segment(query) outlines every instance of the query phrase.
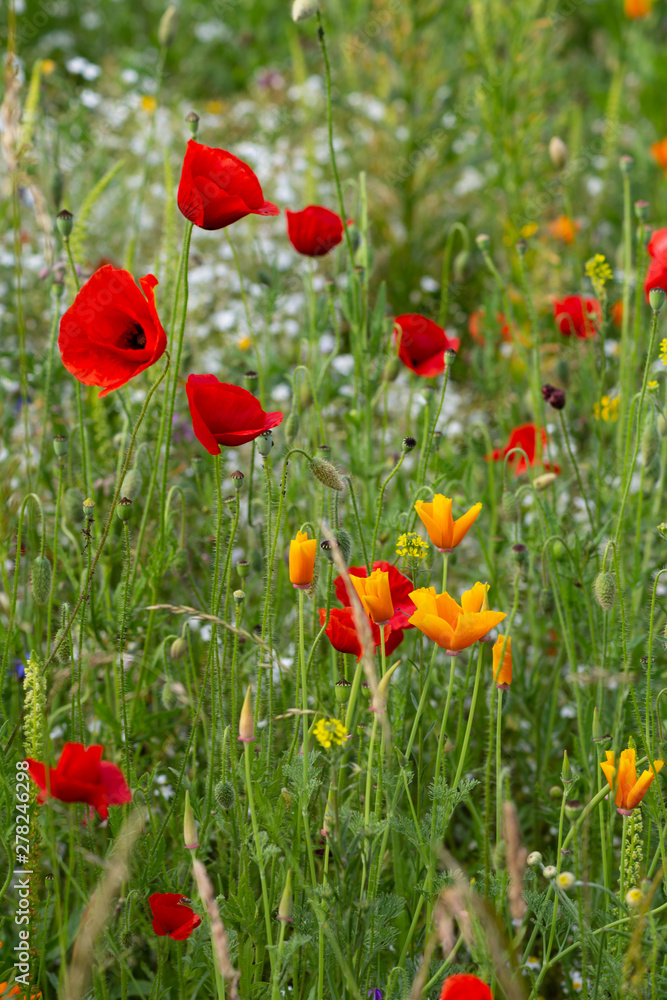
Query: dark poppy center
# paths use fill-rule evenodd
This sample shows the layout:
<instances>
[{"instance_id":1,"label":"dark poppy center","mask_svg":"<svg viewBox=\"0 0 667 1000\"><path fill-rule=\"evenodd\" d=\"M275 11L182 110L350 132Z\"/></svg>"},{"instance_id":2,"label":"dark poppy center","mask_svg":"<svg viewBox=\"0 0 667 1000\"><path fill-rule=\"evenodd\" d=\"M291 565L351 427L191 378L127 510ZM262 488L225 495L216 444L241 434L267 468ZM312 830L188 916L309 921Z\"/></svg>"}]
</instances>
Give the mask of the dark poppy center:
<instances>
[{"instance_id":1,"label":"dark poppy center","mask_svg":"<svg viewBox=\"0 0 667 1000\"><path fill-rule=\"evenodd\" d=\"M143 350L146 345L146 336L142 327L137 323L133 323L125 333L125 338L124 349L135 350Z\"/></svg>"}]
</instances>

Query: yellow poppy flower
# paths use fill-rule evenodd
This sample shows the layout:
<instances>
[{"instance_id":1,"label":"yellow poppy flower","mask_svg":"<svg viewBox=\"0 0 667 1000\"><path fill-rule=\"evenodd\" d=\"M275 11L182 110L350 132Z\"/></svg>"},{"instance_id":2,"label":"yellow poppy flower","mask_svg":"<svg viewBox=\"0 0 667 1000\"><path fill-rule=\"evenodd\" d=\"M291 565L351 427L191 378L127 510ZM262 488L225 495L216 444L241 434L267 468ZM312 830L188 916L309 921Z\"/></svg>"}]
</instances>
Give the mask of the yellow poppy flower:
<instances>
[{"instance_id":1,"label":"yellow poppy flower","mask_svg":"<svg viewBox=\"0 0 667 1000\"><path fill-rule=\"evenodd\" d=\"M505 613L486 610L480 611L466 610L445 592L437 596L434 586L413 591L409 596L416 606L417 610L409 619L410 623L418 628L449 654L454 655L483 638L506 617ZM481 591L473 589L462 598L470 608L473 600L470 596L474 591L478 596ZM477 584L474 587L483 589L485 585ZM481 594L480 607L485 595Z\"/></svg>"},{"instance_id":2,"label":"yellow poppy flower","mask_svg":"<svg viewBox=\"0 0 667 1000\"><path fill-rule=\"evenodd\" d=\"M317 544L316 539L309 539L307 532L297 531L296 538L290 542L289 559L289 570L290 580L294 587L301 589L307 589L312 585Z\"/></svg>"},{"instance_id":3,"label":"yellow poppy flower","mask_svg":"<svg viewBox=\"0 0 667 1000\"><path fill-rule=\"evenodd\" d=\"M470 529L477 518L482 507L481 503L476 504L467 512L455 521L451 514L452 500L436 493L432 502L419 501L415 503L415 510L425 526L432 542L437 549L442 552L450 552L457 547Z\"/></svg>"},{"instance_id":4,"label":"yellow poppy flower","mask_svg":"<svg viewBox=\"0 0 667 1000\"><path fill-rule=\"evenodd\" d=\"M350 574L350 578L355 590L361 601L365 610L374 623L380 626L387 624L393 616L394 611L389 582L388 572L376 568L368 577L358 577Z\"/></svg>"},{"instance_id":5,"label":"yellow poppy flower","mask_svg":"<svg viewBox=\"0 0 667 1000\"><path fill-rule=\"evenodd\" d=\"M630 815L634 809L639 805L654 778L654 773L652 769L646 770L637 779L636 764L636 751L633 747L621 751L618 769L615 764L614 751L606 751L606 761L600 764L611 789L616 790L615 801L618 813L622 815ZM656 759L653 763L656 773L662 769L664 762Z\"/></svg>"}]
</instances>

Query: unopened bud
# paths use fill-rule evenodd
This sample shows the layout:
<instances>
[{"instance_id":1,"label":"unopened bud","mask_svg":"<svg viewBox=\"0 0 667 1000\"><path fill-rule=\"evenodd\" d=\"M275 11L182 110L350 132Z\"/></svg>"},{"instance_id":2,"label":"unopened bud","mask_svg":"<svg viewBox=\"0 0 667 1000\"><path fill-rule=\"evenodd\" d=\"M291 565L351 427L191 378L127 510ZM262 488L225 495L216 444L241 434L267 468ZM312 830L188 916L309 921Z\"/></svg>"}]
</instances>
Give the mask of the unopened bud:
<instances>
[{"instance_id":1,"label":"unopened bud","mask_svg":"<svg viewBox=\"0 0 667 1000\"><path fill-rule=\"evenodd\" d=\"M90 498L88 498L83 501L83 509L84 517L88 520L92 520L94 517L95 502Z\"/></svg>"},{"instance_id":2,"label":"unopened bud","mask_svg":"<svg viewBox=\"0 0 667 1000\"><path fill-rule=\"evenodd\" d=\"M132 501L138 498L141 492L143 481L143 476L141 470L135 467L128 471L123 481L122 487L123 495Z\"/></svg>"},{"instance_id":3,"label":"unopened bud","mask_svg":"<svg viewBox=\"0 0 667 1000\"><path fill-rule=\"evenodd\" d=\"M521 512L520 503L515 493L504 488L501 499L501 506L505 517L512 522L519 522Z\"/></svg>"},{"instance_id":4,"label":"unopened bud","mask_svg":"<svg viewBox=\"0 0 667 1000\"><path fill-rule=\"evenodd\" d=\"M603 610L608 611L613 608L615 601L615 596L616 590L614 577L611 573L602 570L597 576L594 583L594 595L597 602Z\"/></svg>"},{"instance_id":5,"label":"unopened bud","mask_svg":"<svg viewBox=\"0 0 667 1000\"><path fill-rule=\"evenodd\" d=\"M550 139L548 150L550 159L554 167L558 170L562 170L566 164L568 159L568 150L566 145L562 139L558 136L554 136Z\"/></svg>"},{"instance_id":6,"label":"unopened bud","mask_svg":"<svg viewBox=\"0 0 667 1000\"><path fill-rule=\"evenodd\" d=\"M550 865L544 867L542 871L543 876L548 880L553 879L558 873L557 869L554 865Z\"/></svg>"},{"instance_id":7,"label":"unopened bud","mask_svg":"<svg viewBox=\"0 0 667 1000\"><path fill-rule=\"evenodd\" d=\"M196 825L190 802L189 792L186 788L185 797L184 822L183 830L184 840L184 845L186 849L193 850L199 847Z\"/></svg>"},{"instance_id":8,"label":"unopened bud","mask_svg":"<svg viewBox=\"0 0 667 1000\"><path fill-rule=\"evenodd\" d=\"M292 446L298 434L300 423L299 415L293 410L289 415L285 424L284 430L286 442L289 448Z\"/></svg>"},{"instance_id":9,"label":"unopened bud","mask_svg":"<svg viewBox=\"0 0 667 1000\"><path fill-rule=\"evenodd\" d=\"M569 785L572 781L572 771L567 752L565 749L563 756L563 760L561 772L561 780L564 785Z\"/></svg>"},{"instance_id":10,"label":"unopened bud","mask_svg":"<svg viewBox=\"0 0 667 1000\"><path fill-rule=\"evenodd\" d=\"M386 382L393 382L397 377L399 373L401 365L400 364L400 359L396 356L392 356L386 361L383 372L383 380Z\"/></svg>"},{"instance_id":11,"label":"unopened bud","mask_svg":"<svg viewBox=\"0 0 667 1000\"><path fill-rule=\"evenodd\" d=\"M47 556L37 556L32 560L31 567L31 587L33 596L36 604L43 606L48 603L52 577L52 566Z\"/></svg>"},{"instance_id":12,"label":"unopened bud","mask_svg":"<svg viewBox=\"0 0 667 1000\"><path fill-rule=\"evenodd\" d=\"M278 919L287 922L292 922L293 918L293 899L291 873L291 869L288 869L286 876L284 888L278 911Z\"/></svg>"},{"instance_id":13,"label":"unopened bud","mask_svg":"<svg viewBox=\"0 0 667 1000\"><path fill-rule=\"evenodd\" d=\"M234 805L235 797L234 788L232 782L221 782L217 783L214 789L214 795L218 804L221 809L228 810Z\"/></svg>"},{"instance_id":14,"label":"unopened bud","mask_svg":"<svg viewBox=\"0 0 667 1000\"><path fill-rule=\"evenodd\" d=\"M309 466L310 471L319 481L332 490L340 491L344 490L345 484L338 471L333 464L316 456L310 461Z\"/></svg>"},{"instance_id":15,"label":"unopened bud","mask_svg":"<svg viewBox=\"0 0 667 1000\"><path fill-rule=\"evenodd\" d=\"M352 548L352 536L346 529L341 528L336 531L336 539L339 545L342 556L346 564L349 564Z\"/></svg>"},{"instance_id":16,"label":"unopened bud","mask_svg":"<svg viewBox=\"0 0 667 1000\"><path fill-rule=\"evenodd\" d=\"M553 592L550 588L541 588L538 600L538 607L540 614L546 617L550 617L552 615L555 608L555 600Z\"/></svg>"},{"instance_id":17,"label":"unopened bud","mask_svg":"<svg viewBox=\"0 0 667 1000\"><path fill-rule=\"evenodd\" d=\"M168 48L175 41L177 30L178 14L177 9L174 5L170 5L165 11L160 21L157 34L159 45L163 48Z\"/></svg>"},{"instance_id":18,"label":"unopened bud","mask_svg":"<svg viewBox=\"0 0 667 1000\"><path fill-rule=\"evenodd\" d=\"M187 653L187 641L181 636L173 640L170 649L170 656L172 660L179 660Z\"/></svg>"},{"instance_id":19,"label":"unopened bud","mask_svg":"<svg viewBox=\"0 0 667 1000\"><path fill-rule=\"evenodd\" d=\"M536 868L542 866L542 854L538 851L534 851L529 854L527 858L527 863L529 867Z\"/></svg>"},{"instance_id":20,"label":"unopened bud","mask_svg":"<svg viewBox=\"0 0 667 1000\"><path fill-rule=\"evenodd\" d=\"M241 712L239 723L239 733L238 740L247 743L255 740L254 729L254 721L252 708L251 687L248 686Z\"/></svg>"},{"instance_id":21,"label":"unopened bud","mask_svg":"<svg viewBox=\"0 0 667 1000\"><path fill-rule=\"evenodd\" d=\"M292 19L296 24L310 18L316 14L317 10L317 0L293 0L291 11Z\"/></svg>"}]
</instances>

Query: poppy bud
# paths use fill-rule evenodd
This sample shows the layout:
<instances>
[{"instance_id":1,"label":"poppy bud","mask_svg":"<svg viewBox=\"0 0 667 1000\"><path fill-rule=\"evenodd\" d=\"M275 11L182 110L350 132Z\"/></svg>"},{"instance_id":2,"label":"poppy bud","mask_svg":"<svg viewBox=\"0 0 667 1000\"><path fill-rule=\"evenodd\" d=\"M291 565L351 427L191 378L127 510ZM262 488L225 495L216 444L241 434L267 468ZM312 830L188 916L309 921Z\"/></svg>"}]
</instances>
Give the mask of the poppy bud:
<instances>
[{"instance_id":1,"label":"poppy bud","mask_svg":"<svg viewBox=\"0 0 667 1000\"><path fill-rule=\"evenodd\" d=\"M334 540L333 542L325 538L320 544L320 548L323 554L329 562L333 562L333 553L334 549L339 548L338 542Z\"/></svg>"},{"instance_id":2,"label":"poppy bud","mask_svg":"<svg viewBox=\"0 0 667 1000\"><path fill-rule=\"evenodd\" d=\"M247 577L249 569L249 562L245 560L241 560L237 563L236 568L237 572L240 579L244 579Z\"/></svg>"},{"instance_id":3,"label":"poppy bud","mask_svg":"<svg viewBox=\"0 0 667 1000\"><path fill-rule=\"evenodd\" d=\"M87 498L82 502L84 517L91 522L94 518L94 514L95 504L91 498Z\"/></svg>"},{"instance_id":4,"label":"poppy bud","mask_svg":"<svg viewBox=\"0 0 667 1000\"><path fill-rule=\"evenodd\" d=\"M352 685L346 678L341 678L336 682L334 690L336 701L340 704L347 703L349 699Z\"/></svg>"},{"instance_id":5,"label":"poppy bud","mask_svg":"<svg viewBox=\"0 0 667 1000\"><path fill-rule=\"evenodd\" d=\"M278 911L278 919L287 922L292 922L293 918L293 897L291 881L291 869L288 869L286 876L284 888Z\"/></svg>"},{"instance_id":6,"label":"poppy bud","mask_svg":"<svg viewBox=\"0 0 667 1000\"><path fill-rule=\"evenodd\" d=\"M561 138L557 136L553 136L550 141L548 149L550 159L554 167L558 170L562 170L566 164L568 159L568 150L566 145Z\"/></svg>"},{"instance_id":7,"label":"poppy bud","mask_svg":"<svg viewBox=\"0 0 667 1000\"><path fill-rule=\"evenodd\" d=\"M648 218L649 203L643 200L639 200L634 204L635 214L638 221L644 221Z\"/></svg>"},{"instance_id":8,"label":"poppy bud","mask_svg":"<svg viewBox=\"0 0 667 1000\"><path fill-rule=\"evenodd\" d=\"M222 783L222 781L217 783L214 789L214 795L218 804L221 809L228 810L234 805L235 797L234 788L232 783L227 781Z\"/></svg>"},{"instance_id":9,"label":"poppy bud","mask_svg":"<svg viewBox=\"0 0 667 1000\"><path fill-rule=\"evenodd\" d=\"M317 10L317 0L294 0L291 10L291 15L292 19L296 24L310 18L316 14Z\"/></svg>"},{"instance_id":10,"label":"poppy bud","mask_svg":"<svg viewBox=\"0 0 667 1000\"><path fill-rule=\"evenodd\" d=\"M623 174L629 175L632 170L634 163L633 157L628 155L624 155L620 157L619 164L620 169Z\"/></svg>"},{"instance_id":11,"label":"poppy bud","mask_svg":"<svg viewBox=\"0 0 667 1000\"><path fill-rule=\"evenodd\" d=\"M656 314L660 312L665 300L665 291L661 288L656 287L649 290L649 303L653 312Z\"/></svg>"},{"instance_id":12,"label":"poppy bud","mask_svg":"<svg viewBox=\"0 0 667 1000\"><path fill-rule=\"evenodd\" d=\"M336 794L335 787L332 782L329 788L322 826L320 832L323 837L328 836L335 822L335 796Z\"/></svg>"},{"instance_id":13,"label":"poppy bud","mask_svg":"<svg viewBox=\"0 0 667 1000\"><path fill-rule=\"evenodd\" d=\"M549 790L548 794L551 799L558 800L562 798L562 787L554 785Z\"/></svg>"},{"instance_id":14,"label":"poppy bud","mask_svg":"<svg viewBox=\"0 0 667 1000\"><path fill-rule=\"evenodd\" d=\"M597 576L594 583L594 595L597 602L603 610L608 611L613 608L615 601L615 581L613 575L605 571L601 571Z\"/></svg>"},{"instance_id":15,"label":"poppy bud","mask_svg":"<svg viewBox=\"0 0 667 1000\"><path fill-rule=\"evenodd\" d=\"M541 588L538 600L538 607L540 614L546 617L550 617L552 615L555 608L555 600L553 592L550 588Z\"/></svg>"},{"instance_id":16,"label":"poppy bud","mask_svg":"<svg viewBox=\"0 0 667 1000\"><path fill-rule=\"evenodd\" d=\"M165 11L160 21L157 36L160 47L167 48L175 41L178 23L178 14L177 9L174 5L170 5Z\"/></svg>"},{"instance_id":17,"label":"poppy bud","mask_svg":"<svg viewBox=\"0 0 667 1000\"><path fill-rule=\"evenodd\" d=\"M130 519L132 511L132 500L125 496L123 496L118 502L116 509L117 515L121 521L125 523Z\"/></svg>"},{"instance_id":18,"label":"poppy bud","mask_svg":"<svg viewBox=\"0 0 667 1000\"><path fill-rule=\"evenodd\" d=\"M252 708L251 691L251 687L248 686L241 712L239 723L239 733L238 740L247 743L255 740L254 729L254 721Z\"/></svg>"},{"instance_id":19,"label":"poppy bud","mask_svg":"<svg viewBox=\"0 0 667 1000\"><path fill-rule=\"evenodd\" d=\"M538 851L534 851L529 854L527 858L527 862L528 866L535 868L542 866L542 854Z\"/></svg>"},{"instance_id":20,"label":"poppy bud","mask_svg":"<svg viewBox=\"0 0 667 1000\"><path fill-rule=\"evenodd\" d=\"M554 865L550 865L544 867L542 871L543 876L548 880L553 879L558 873L557 869Z\"/></svg>"},{"instance_id":21,"label":"poppy bud","mask_svg":"<svg viewBox=\"0 0 667 1000\"><path fill-rule=\"evenodd\" d=\"M470 257L470 251L463 249L454 257L453 268L453 272L454 280L458 283L462 282L466 276L466 272Z\"/></svg>"},{"instance_id":22,"label":"poppy bud","mask_svg":"<svg viewBox=\"0 0 667 1000\"><path fill-rule=\"evenodd\" d=\"M404 437L402 444L404 453L408 453L414 449L417 443L415 438L411 437Z\"/></svg>"},{"instance_id":23,"label":"poppy bud","mask_svg":"<svg viewBox=\"0 0 667 1000\"><path fill-rule=\"evenodd\" d=\"M257 449L262 457L265 458L269 456L274 444L272 433L269 429L257 437Z\"/></svg>"},{"instance_id":24,"label":"poppy bud","mask_svg":"<svg viewBox=\"0 0 667 1000\"><path fill-rule=\"evenodd\" d=\"M59 458L63 457L67 454L68 448L68 439L65 435L59 434L54 437L53 444L55 455Z\"/></svg>"},{"instance_id":25,"label":"poppy bud","mask_svg":"<svg viewBox=\"0 0 667 1000\"><path fill-rule=\"evenodd\" d=\"M189 792L186 788L185 797L184 820L183 831L185 849L193 850L199 847L196 825L190 802Z\"/></svg>"},{"instance_id":26,"label":"poppy bud","mask_svg":"<svg viewBox=\"0 0 667 1000\"><path fill-rule=\"evenodd\" d=\"M199 123L200 119L196 112L192 111L186 116L185 120L190 130L192 137L196 138L198 131Z\"/></svg>"},{"instance_id":27,"label":"poppy bud","mask_svg":"<svg viewBox=\"0 0 667 1000\"><path fill-rule=\"evenodd\" d=\"M56 221L58 230L66 241L69 237L73 228L73 223L74 217L72 213L65 209L58 213Z\"/></svg>"},{"instance_id":28,"label":"poppy bud","mask_svg":"<svg viewBox=\"0 0 667 1000\"><path fill-rule=\"evenodd\" d=\"M129 470L124 479L122 489L124 496L133 501L139 497L143 483L143 476L139 468L136 467Z\"/></svg>"},{"instance_id":29,"label":"poppy bud","mask_svg":"<svg viewBox=\"0 0 667 1000\"><path fill-rule=\"evenodd\" d=\"M340 491L344 490L345 484L338 471L332 463L318 457L314 457L309 464L309 468L312 474L324 485L333 490Z\"/></svg>"},{"instance_id":30,"label":"poppy bud","mask_svg":"<svg viewBox=\"0 0 667 1000\"><path fill-rule=\"evenodd\" d=\"M556 410L561 410L564 408L566 400L566 395L564 389L559 389L549 384L542 385L542 393L544 400Z\"/></svg>"},{"instance_id":31,"label":"poppy bud","mask_svg":"<svg viewBox=\"0 0 667 1000\"><path fill-rule=\"evenodd\" d=\"M400 369L400 359L396 356L392 356L385 364L383 372L383 381L388 382L393 382L398 376Z\"/></svg>"},{"instance_id":32,"label":"poppy bud","mask_svg":"<svg viewBox=\"0 0 667 1000\"><path fill-rule=\"evenodd\" d=\"M538 491L543 491L553 484L557 478L556 474L551 472L547 472L534 478L533 483L534 488Z\"/></svg>"},{"instance_id":33,"label":"poppy bud","mask_svg":"<svg viewBox=\"0 0 667 1000\"><path fill-rule=\"evenodd\" d=\"M501 504L504 516L510 521L515 522L519 521L521 513L520 502L514 493L508 489L504 489L502 493Z\"/></svg>"},{"instance_id":34,"label":"poppy bud","mask_svg":"<svg viewBox=\"0 0 667 1000\"><path fill-rule=\"evenodd\" d=\"M296 439L299 430L300 420L299 415L293 410L289 415L285 424L284 434L287 445L291 447Z\"/></svg>"},{"instance_id":35,"label":"poppy bud","mask_svg":"<svg viewBox=\"0 0 667 1000\"><path fill-rule=\"evenodd\" d=\"M563 760L561 772L561 780L564 786L571 784L573 780L572 775L572 771L567 752L565 749L563 756Z\"/></svg>"},{"instance_id":36,"label":"poppy bud","mask_svg":"<svg viewBox=\"0 0 667 1000\"><path fill-rule=\"evenodd\" d=\"M349 563L352 547L352 537L348 531L341 527L336 533L336 539L340 547L341 554L347 565Z\"/></svg>"},{"instance_id":37,"label":"poppy bud","mask_svg":"<svg viewBox=\"0 0 667 1000\"><path fill-rule=\"evenodd\" d=\"M231 474L231 478L234 486L237 492L240 491L243 486L244 476L242 472L237 470Z\"/></svg>"},{"instance_id":38,"label":"poppy bud","mask_svg":"<svg viewBox=\"0 0 667 1000\"><path fill-rule=\"evenodd\" d=\"M67 664L70 660L70 651L68 638L65 638L65 628L61 626L56 633L54 639L54 646L58 647L56 655L57 660L62 664Z\"/></svg>"},{"instance_id":39,"label":"poppy bud","mask_svg":"<svg viewBox=\"0 0 667 1000\"><path fill-rule=\"evenodd\" d=\"M398 668L398 663L394 663L385 673L380 680L377 689L376 696L371 707L371 711L375 711L382 715L386 709L386 705L391 678L394 672Z\"/></svg>"},{"instance_id":40,"label":"poppy bud","mask_svg":"<svg viewBox=\"0 0 667 1000\"><path fill-rule=\"evenodd\" d=\"M187 653L187 641L181 636L173 640L170 649L170 656L172 660L179 660Z\"/></svg>"},{"instance_id":41,"label":"poppy bud","mask_svg":"<svg viewBox=\"0 0 667 1000\"><path fill-rule=\"evenodd\" d=\"M292 800L292 796L289 792L287 788L283 787L281 790L281 796L285 804L287 810L291 809Z\"/></svg>"},{"instance_id":42,"label":"poppy bud","mask_svg":"<svg viewBox=\"0 0 667 1000\"><path fill-rule=\"evenodd\" d=\"M37 556L32 560L31 569L31 589L36 604L43 606L48 603L52 577L52 566L47 556Z\"/></svg>"}]
</instances>

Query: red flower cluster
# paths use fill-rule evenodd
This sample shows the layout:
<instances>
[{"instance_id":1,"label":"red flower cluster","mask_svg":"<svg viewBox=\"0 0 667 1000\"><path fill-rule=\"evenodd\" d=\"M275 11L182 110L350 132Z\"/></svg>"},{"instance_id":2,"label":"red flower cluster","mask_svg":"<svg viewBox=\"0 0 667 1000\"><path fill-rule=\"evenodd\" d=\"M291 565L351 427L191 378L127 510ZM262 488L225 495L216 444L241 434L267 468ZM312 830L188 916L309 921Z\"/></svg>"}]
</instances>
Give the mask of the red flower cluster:
<instances>
[{"instance_id":1,"label":"red flower cluster","mask_svg":"<svg viewBox=\"0 0 667 1000\"><path fill-rule=\"evenodd\" d=\"M660 288L667 291L667 229L659 229L653 233L648 244L648 250L651 260L646 275L644 288L647 302L650 290L654 288Z\"/></svg>"},{"instance_id":2,"label":"red flower cluster","mask_svg":"<svg viewBox=\"0 0 667 1000\"><path fill-rule=\"evenodd\" d=\"M265 431L274 428L282 422L283 414L279 411L266 413L255 396L246 390L231 384L221 383L213 374L190 374L187 379L186 390L195 435L202 445L213 455L220 454L220 445L233 447L252 441Z\"/></svg>"},{"instance_id":3,"label":"red flower cluster","mask_svg":"<svg viewBox=\"0 0 667 1000\"><path fill-rule=\"evenodd\" d=\"M79 291L74 301L61 319L58 343L64 367L81 383L101 387L100 398L126 384L129 380L154 364L163 354L167 345L167 338L156 311L153 288L159 283L152 274L140 279L141 291L129 272L106 265L95 272Z\"/></svg>"},{"instance_id":4,"label":"red flower cluster","mask_svg":"<svg viewBox=\"0 0 667 1000\"><path fill-rule=\"evenodd\" d=\"M428 318L417 314L405 314L394 318L394 338L400 360L410 369L422 377L435 377L444 371L444 354L447 349L458 351L461 339L448 337L444 329Z\"/></svg>"},{"instance_id":5,"label":"red flower cluster","mask_svg":"<svg viewBox=\"0 0 667 1000\"><path fill-rule=\"evenodd\" d=\"M554 300L554 317L559 330L565 336L575 335L579 340L594 337L599 330L602 317L600 302L595 298L572 295L560 300Z\"/></svg>"},{"instance_id":6,"label":"red flower cluster","mask_svg":"<svg viewBox=\"0 0 667 1000\"><path fill-rule=\"evenodd\" d=\"M341 217L332 211L322 206L311 205L299 212L293 212L286 210L288 238L296 251L302 254L313 257L324 256L333 248L341 243L344 229Z\"/></svg>"},{"instance_id":7,"label":"red flower cluster","mask_svg":"<svg viewBox=\"0 0 667 1000\"><path fill-rule=\"evenodd\" d=\"M406 577L394 566L385 561L375 561L372 570L380 569L388 573L391 596L394 609L394 614L388 624L384 626L385 647L387 656L393 652L403 640L405 629L414 627L408 622L408 618L415 612L415 607L409 596L414 587L410 580ZM354 622L353 614L343 577L339 575L334 582L336 597L345 606L341 608L331 608L325 633L332 645L337 651L354 655L359 659L362 654L362 646ZM374 644L376 649L381 645L380 627L369 620ZM366 578L368 574L365 566L349 567L349 573L354 576ZM319 613L321 626L326 620L326 609L320 609Z\"/></svg>"},{"instance_id":8,"label":"red flower cluster","mask_svg":"<svg viewBox=\"0 0 667 1000\"><path fill-rule=\"evenodd\" d=\"M179 209L184 216L195 225L206 230L218 230L226 227L250 214L274 216L279 215L279 209L273 204L265 200L259 180L248 165L229 152L200 144L191 139L188 143L183 163L177 198Z\"/></svg>"},{"instance_id":9,"label":"red flower cluster","mask_svg":"<svg viewBox=\"0 0 667 1000\"><path fill-rule=\"evenodd\" d=\"M153 917L153 929L157 936L168 936L174 940L180 941L189 938L195 928L201 924L201 918L189 907L181 903L188 898L180 893L153 893L148 900Z\"/></svg>"},{"instance_id":10,"label":"red flower cluster","mask_svg":"<svg viewBox=\"0 0 667 1000\"><path fill-rule=\"evenodd\" d=\"M45 765L27 757L28 773L39 788L38 801L42 804L49 796L68 803L85 803L95 809L103 820L108 819L108 806L131 802L132 795L119 768L111 762L102 761L103 747L99 745L92 745L86 749L79 743L67 743L64 747L56 768L49 767L48 790Z\"/></svg>"}]
</instances>

